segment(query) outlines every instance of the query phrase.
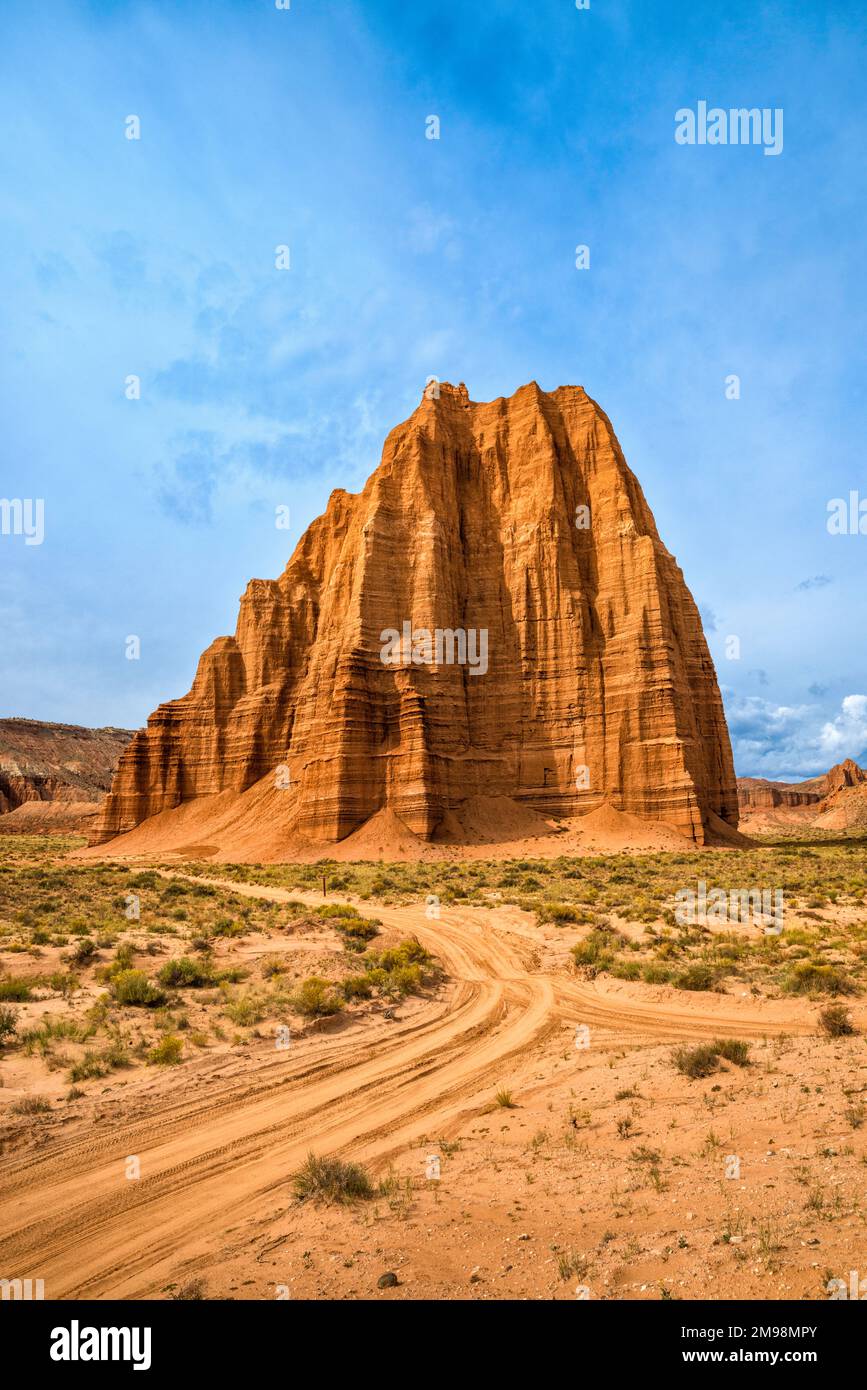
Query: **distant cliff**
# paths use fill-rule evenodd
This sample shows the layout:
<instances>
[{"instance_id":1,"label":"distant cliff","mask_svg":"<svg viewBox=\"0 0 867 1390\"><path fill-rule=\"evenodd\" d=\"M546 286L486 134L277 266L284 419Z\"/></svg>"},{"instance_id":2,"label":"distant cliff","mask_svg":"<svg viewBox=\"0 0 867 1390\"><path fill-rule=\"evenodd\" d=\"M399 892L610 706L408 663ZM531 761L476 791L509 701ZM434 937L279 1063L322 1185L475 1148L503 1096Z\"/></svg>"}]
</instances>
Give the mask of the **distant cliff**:
<instances>
[{"instance_id":1,"label":"distant cliff","mask_svg":"<svg viewBox=\"0 0 867 1390\"><path fill-rule=\"evenodd\" d=\"M94 729L22 718L0 719L0 827L3 831L57 828L69 829L92 818L108 791L118 759L132 737L132 731L115 728Z\"/></svg>"}]
</instances>

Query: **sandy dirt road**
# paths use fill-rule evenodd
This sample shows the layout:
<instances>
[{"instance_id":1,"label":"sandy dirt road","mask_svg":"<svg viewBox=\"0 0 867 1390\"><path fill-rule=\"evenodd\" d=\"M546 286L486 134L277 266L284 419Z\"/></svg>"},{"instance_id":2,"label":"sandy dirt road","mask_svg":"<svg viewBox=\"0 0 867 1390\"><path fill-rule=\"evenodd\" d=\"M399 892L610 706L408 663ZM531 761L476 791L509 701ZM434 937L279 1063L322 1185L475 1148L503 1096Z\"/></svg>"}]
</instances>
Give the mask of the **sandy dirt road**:
<instances>
[{"instance_id":1,"label":"sandy dirt road","mask_svg":"<svg viewBox=\"0 0 867 1390\"><path fill-rule=\"evenodd\" d=\"M696 1040L716 1036L758 1037L813 1032L813 1019L801 1003L750 1001L702 994L658 1002L639 986L618 988L536 968L532 938L506 909L445 909L439 921L426 921L421 906L375 908L385 925L416 936L443 961L449 980L422 1008L396 1021L372 1020L340 1032L309 1035L285 1052L260 1043L241 1072L226 1065L226 1057L204 1057L151 1090L128 1120L116 1104L98 1129L84 1137L57 1138L21 1159L8 1158L0 1187L0 1273L43 1278L48 1298L155 1298L169 1282L209 1267L230 1242L265 1226L291 1204L288 1177L310 1151L344 1154L378 1169L427 1134L446 1135L490 1104L493 1088L534 1076L534 1046L551 1032L584 1023L613 1040ZM277 902L305 894L230 882L233 892ZM141 1180L126 1180L125 1161L138 1155Z\"/></svg>"}]
</instances>

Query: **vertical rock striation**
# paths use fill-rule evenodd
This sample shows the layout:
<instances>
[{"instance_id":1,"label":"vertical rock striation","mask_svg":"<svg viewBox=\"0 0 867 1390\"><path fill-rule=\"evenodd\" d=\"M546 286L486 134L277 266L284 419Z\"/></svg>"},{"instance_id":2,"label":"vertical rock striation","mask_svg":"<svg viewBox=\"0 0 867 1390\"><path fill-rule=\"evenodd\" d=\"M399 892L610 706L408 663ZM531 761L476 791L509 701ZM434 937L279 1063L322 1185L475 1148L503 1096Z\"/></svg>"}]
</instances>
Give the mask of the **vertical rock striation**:
<instances>
[{"instance_id":1,"label":"vertical rock striation","mask_svg":"<svg viewBox=\"0 0 867 1390\"><path fill-rule=\"evenodd\" d=\"M221 637L202 655L190 694L159 707L123 754L94 842L98 844L190 799L247 789L281 765L288 767L286 830L313 840L338 841L386 807L424 840L434 836L446 813L473 798L509 797L547 815L573 816L607 801L622 810L667 822L702 844L715 817L736 826L738 800L729 740L719 689L698 613L678 566L664 546L637 480L627 465L608 418L579 386L546 393L532 382L508 398L472 403L465 387L445 385L388 435L379 466L359 495L334 491L325 513L308 528L279 580L252 580L243 594L235 637ZM402 633L407 622L412 633L446 631L444 650L424 664L385 664L383 632ZM487 633L487 667L447 660L457 632ZM416 654L430 655L419 637Z\"/></svg>"}]
</instances>

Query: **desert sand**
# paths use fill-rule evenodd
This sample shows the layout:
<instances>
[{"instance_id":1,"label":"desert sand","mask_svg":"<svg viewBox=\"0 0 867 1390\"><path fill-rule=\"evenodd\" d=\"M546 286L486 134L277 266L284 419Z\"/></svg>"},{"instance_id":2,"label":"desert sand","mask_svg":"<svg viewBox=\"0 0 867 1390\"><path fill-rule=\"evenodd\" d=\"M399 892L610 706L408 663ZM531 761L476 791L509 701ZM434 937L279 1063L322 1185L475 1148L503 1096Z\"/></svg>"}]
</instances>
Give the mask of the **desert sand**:
<instances>
[{"instance_id":1,"label":"desert sand","mask_svg":"<svg viewBox=\"0 0 867 1390\"><path fill-rule=\"evenodd\" d=\"M422 1298L574 1298L581 1287L593 1298L822 1298L827 1278L848 1272L863 1246L862 1169L867 1155L857 1106L864 1091L864 1037L821 1038L814 1000L757 997L747 989L698 994L576 971L568 950L587 930L543 925L515 906L446 907L430 921L421 902L399 906L366 903L391 941L415 935L443 964L444 980L422 996L301 1027L287 1050L276 1050L272 1027L186 1060L182 1070L140 1068L88 1084L86 1095L64 1106L57 1075L48 1084L35 1060L10 1055L4 1063L4 1099L48 1090L52 1112L3 1129L5 1178L0 1203L0 1262L5 1270L44 1278L47 1297ZM290 1178L311 1149L364 1164L386 1186L373 1202L327 1206L294 1202ZM727 1038L751 1041L751 1061L692 1081L672 1068L671 1046ZM321 950L318 938L300 940L280 928L225 943L221 962ZM322 903L322 896L226 880L232 892L261 904ZM867 1026L865 1005L857 999L851 1013L858 1028ZM738 1181L724 1176L731 1155L741 1163ZM440 1158L440 1179L426 1178L431 1154ZM140 1179L126 1177L130 1155L140 1161ZM168 868L161 876L203 884ZM386 1273L398 1282L377 1288Z\"/></svg>"}]
</instances>

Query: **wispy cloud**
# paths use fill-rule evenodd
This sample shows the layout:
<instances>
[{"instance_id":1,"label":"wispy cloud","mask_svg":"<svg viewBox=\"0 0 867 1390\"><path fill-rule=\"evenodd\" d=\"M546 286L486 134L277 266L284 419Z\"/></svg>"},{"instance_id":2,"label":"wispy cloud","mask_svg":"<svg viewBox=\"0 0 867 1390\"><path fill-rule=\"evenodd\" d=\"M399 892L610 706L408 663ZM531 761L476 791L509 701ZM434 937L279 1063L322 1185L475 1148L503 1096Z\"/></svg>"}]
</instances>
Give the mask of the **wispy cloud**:
<instances>
[{"instance_id":1,"label":"wispy cloud","mask_svg":"<svg viewBox=\"0 0 867 1390\"><path fill-rule=\"evenodd\" d=\"M805 591L823 588L831 584L833 580L828 575L820 574L809 578L805 579L796 586L798 591Z\"/></svg>"}]
</instances>

